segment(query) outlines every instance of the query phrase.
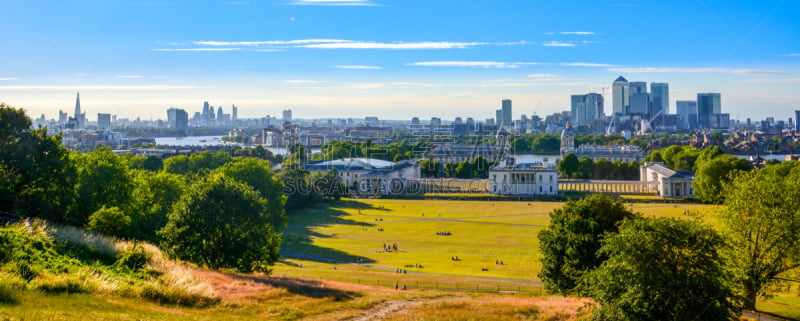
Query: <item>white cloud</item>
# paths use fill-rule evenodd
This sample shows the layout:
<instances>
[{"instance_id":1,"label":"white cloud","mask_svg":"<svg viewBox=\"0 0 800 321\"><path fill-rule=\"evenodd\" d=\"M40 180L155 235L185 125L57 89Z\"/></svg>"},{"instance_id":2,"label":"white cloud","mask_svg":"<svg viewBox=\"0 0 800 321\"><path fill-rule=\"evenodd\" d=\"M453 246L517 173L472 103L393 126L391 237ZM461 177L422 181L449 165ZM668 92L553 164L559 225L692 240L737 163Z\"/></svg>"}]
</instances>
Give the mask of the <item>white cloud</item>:
<instances>
[{"instance_id":1,"label":"white cloud","mask_svg":"<svg viewBox=\"0 0 800 321\"><path fill-rule=\"evenodd\" d=\"M603 68L614 67L616 66L611 64L595 63L577 62L574 62L570 63L561 63L560 65L564 66L581 67L601 67Z\"/></svg>"},{"instance_id":2,"label":"white cloud","mask_svg":"<svg viewBox=\"0 0 800 321\"><path fill-rule=\"evenodd\" d=\"M627 68L609 68L608 71L624 73L725 73L739 75L790 75L790 73L781 71L771 70L747 69L712 68L692 68L670 67L633 67Z\"/></svg>"},{"instance_id":3,"label":"white cloud","mask_svg":"<svg viewBox=\"0 0 800 321\"><path fill-rule=\"evenodd\" d=\"M284 82L291 84L315 84L326 83L330 83L330 81L316 80L287 80Z\"/></svg>"},{"instance_id":4,"label":"white cloud","mask_svg":"<svg viewBox=\"0 0 800 321\"><path fill-rule=\"evenodd\" d=\"M560 34L565 35L596 35L596 33L595 32L585 31L574 31L570 32L560 32Z\"/></svg>"},{"instance_id":5,"label":"white cloud","mask_svg":"<svg viewBox=\"0 0 800 321\"><path fill-rule=\"evenodd\" d=\"M800 57L800 53L789 53L791 54L787 54L786 56L791 57Z\"/></svg>"},{"instance_id":6,"label":"white cloud","mask_svg":"<svg viewBox=\"0 0 800 321\"><path fill-rule=\"evenodd\" d=\"M156 49L152 49L152 51L162 51L167 52L176 51L181 52L179 51L194 52L217 52L234 51L238 51L242 48L158 48Z\"/></svg>"},{"instance_id":7,"label":"white cloud","mask_svg":"<svg viewBox=\"0 0 800 321\"><path fill-rule=\"evenodd\" d=\"M561 78L559 75L555 74L537 73L533 73L535 74L530 74L526 77L538 80L556 80Z\"/></svg>"},{"instance_id":8,"label":"white cloud","mask_svg":"<svg viewBox=\"0 0 800 321\"><path fill-rule=\"evenodd\" d=\"M389 43L373 42L354 42L325 43L302 45L297 47L305 48L324 49L377 49L400 50L436 49L462 49L482 45L486 45L489 43L479 42L393 42Z\"/></svg>"},{"instance_id":9,"label":"white cloud","mask_svg":"<svg viewBox=\"0 0 800 321\"><path fill-rule=\"evenodd\" d=\"M383 69L383 68L379 66L359 65L337 65L339 66L334 66L335 68L344 69L369 70L374 70Z\"/></svg>"},{"instance_id":10,"label":"white cloud","mask_svg":"<svg viewBox=\"0 0 800 321\"><path fill-rule=\"evenodd\" d=\"M0 81L8 81L15 80L18 78L10 77L0 77Z\"/></svg>"},{"instance_id":11,"label":"white cloud","mask_svg":"<svg viewBox=\"0 0 800 321\"><path fill-rule=\"evenodd\" d=\"M300 39L298 40L289 40L253 41L194 41L193 43L197 45L210 46L279 46L296 45L307 44L330 43L340 43L353 42L349 40L337 39Z\"/></svg>"},{"instance_id":12,"label":"white cloud","mask_svg":"<svg viewBox=\"0 0 800 321\"><path fill-rule=\"evenodd\" d=\"M378 6L378 4L368 0L296 0L289 3L289 4L294 5L309 5L332 6Z\"/></svg>"},{"instance_id":13,"label":"white cloud","mask_svg":"<svg viewBox=\"0 0 800 321\"><path fill-rule=\"evenodd\" d=\"M429 61L427 62L420 62L410 63L406 65L413 66L438 67L461 67L484 68L517 68L530 65L538 65L541 63L530 63L516 62L512 63L506 62L484 61Z\"/></svg>"},{"instance_id":14,"label":"white cloud","mask_svg":"<svg viewBox=\"0 0 800 321\"><path fill-rule=\"evenodd\" d=\"M189 89L199 88L198 87L192 86L168 85L20 85L16 86L0 86L0 89L5 90L36 90L47 91L76 90L84 91L99 90L112 90L125 91L148 90L166 90Z\"/></svg>"},{"instance_id":15,"label":"white cloud","mask_svg":"<svg viewBox=\"0 0 800 321\"><path fill-rule=\"evenodd\" d=\"M122 79L138 79L145 78L141 75L116 75L115 78Z\"/></svg>"},{"instance_id":16,"label":"white cloud","mask_svg":"<svg viewBox=\"0 0 800 321\"><path fill-rule=\"evenodd\" d=\"M551 42L546 42L542 44L543 46L548 47L575 47L576 45L572 43L568 43L559 41L549 41Z\"/></svg>"}]
</instances>

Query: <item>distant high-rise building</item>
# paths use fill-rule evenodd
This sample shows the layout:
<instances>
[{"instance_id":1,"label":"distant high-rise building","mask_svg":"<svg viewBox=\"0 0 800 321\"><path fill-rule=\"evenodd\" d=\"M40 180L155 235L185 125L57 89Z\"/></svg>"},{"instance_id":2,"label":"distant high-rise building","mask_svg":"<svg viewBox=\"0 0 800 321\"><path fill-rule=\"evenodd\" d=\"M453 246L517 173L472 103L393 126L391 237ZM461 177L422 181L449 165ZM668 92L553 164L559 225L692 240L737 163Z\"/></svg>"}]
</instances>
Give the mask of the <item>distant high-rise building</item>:
<instances>
[{"instance_id":1,"label":"distant high-rise building","mask_svg":"<svg viewBox=\"0 0 800 321\"><path fill-rule=\"evenodd\" d=\"M585 95L571 95L571 112L573 123L576 125L581 125L589 123L597 119L603 119L603 104L604 104L602 95L595 93L590 93Z\"/></svg>"},{"instance_id":2,"label":"distant high-rise building","mask_svg":"<svg viewBox=\"0 0 800 321\"><path fill-rule=\"evenodd\" d=\"M630 99L629 114L638 114L642 115L647 116L650 109L651 101L650 94L645 92L646 93L631 93Z\"/></svg>"},{"instance_id":3,"label":"distant high-rise building","mask_svg":"<svg viewBox=\"0 0 800 321\"><path fill-rule=\"evenodd\" d=\"M661 112L665 115L669 113L669 85L666 83L654 83L656 82L650 84L650 89L652 105L652 109L649 113L651 117Z\"/></svg>"},{"instance_id":4,"label":"distant high-rise building","mask_svg":"<svg viewBox=\"0 0 800 321\"><path fill-rule=\"evenodd\" d=\"M85 128L86 124L86 114L81 112L80 100L80 96L79 91L77 94L75 108L75 115L74 113L75 121L76 126L75 124L76 129L81 129Z\"/></svg>"},{"instance_id":5,"label":"distant high-rise building","mask_svg":"<svg viewBox=\"0 0 800 321\"><path fill-rule=\"evenodd\" d=\"M795 113L795 131L800 131L800 110L796 110Z\"/></svg>"},{"instance_id":6,"label":"distant high-rise building","mask_svg":"<svg viewBox=\"0 0 800 321\"><path fill-rule=\"evenodd\" d=\"M181 135L188 136L188 114L185 110L181 109L173 108L167 109L168 117L169 127L177 131Z\"/></svg>"},{"instance_id":7,"label":"distant high-rise building","mask_svg":"<svg viewBox=\"0 0 800 321\"><path fill-rule=\"evenodd\" d=\"M365 124L368 124L366 125L376 127L380 126L379 118L374 116L369 116L371 117L365 117Z\"/></svg>"},{"instance_id":8,"label":"distant high-rise building","mask_svg":"<svg viewBox=\"0 0 800 321\"><path fill-rule=\"evenodd\" d=\"M456 117L454 121L454 124L460 125L463 124L463 121L461 117Z\"/></svg>"},{"instance_id":9,"label":"distant high-rise building","mask_svg":"<svg viewBox=\"0 0 800 321\"><path fill-rule=\"evenodd\" d=\"M282 112L283 120L285 122L291 122L292 120L292 113L291 109L287 109Z\"/></svg>"},{"instance_id":10,"label":"distant high-rise building","mask_svg":"<svg viewBox=\"0 0 800 321\"><path fill-rule=\"evenodd\" d=\"M411 120L411 124L414 125L419 125L420 123L420 121L418 117L413 117Z\"/></svg>"},{"instance_id":11,"label":"distant high-rise building","mask_svg":"<svg viewBox=\"0 0 800 321\"><path fill-rule=\"evenodd\" d=\"M220 105L217 110L217 114L216 118L218 122L223 122L224 120L224 113L222 108Z\"/></svg>"},{"instance_id":12,"label":"distant high-rise building","mask_svg":"<svg viewBox=\"0 0 800 321\"><path fill-rule=\"evenodd\" d=\"M645 82L638 81L629 83L630 93L631 98L633 95L638 94L647 93L647 83Z\"/></svg>"},{"instance_id":13,"label":"distant high-rise building","mask_svg":"<svg viewBox=\"0 0 800 321\"><path fill-rule=\"evenodd\" d=\"M432 117L430 121L430 124L433 125L441 125L441 118L437 117Z\"/></svg>"},{"instance_id":14,"label":"distant high-rise building","mask_svg":"<svg viewBox=\"0 0 800 321\"><path fill-rule=\"evenodd\" d=\"M512 101L509 99L506 99L502 100L502 117L503 115L502 121L504 126L511 126L512 122Z\"/></svg>"},{"instance_id":15,"label":"distant high-rise building","mask_svg":"<svg viewBox=\"0 0 800 321\"><path fill-rule=\"evenodd\" d=\"M716 114L721 113L721 95L718 93L697 93L697 110L699 115L708 114Z\"/></svg>"},{"instance_id":16,"label":"distant high-rise building","mask_svg":"<svg viewBox=\"0 0 800 321\"><path fill-rule=\"evenodd\" d=\"M697 93L697 106L698 116L697 123L699 127L706 128L725 128L729 127L729 114L721 114L721 95L718 93Z\"/></svg>"},{"instance_id":17,"label":"distant high-rise building","mask_svg":"<svg viewBox=\"0 0 800 321\"><path fill-rule=\"evenodd\" d=\"M105 113L98 113L98 117L97 124L98 129L111 129L111 114Z\"/></svg>"},{"instance_id":18,"label":"distant high-rise building","mask_svg":"<svg viewBox=\"0 0 800 321\"><path fill-rule=\"evenodd\" d=\"M237 108L234 103L232 106L232 114L231 118L234 122L235 121L238 119L238 108Z\"/></svg>"},{"instance_id":19,"label":"distant high-rise building","mask_svg":"<svg viewBox=\"0 0 800 321\"><path fill-rule=\"evenodd\" d=\"M77 94L75 106L74 112L74 116L77 118L81 114L80 97L79 91Z\"/></svg>"},{"instance_id":20,"label":"distant high-rise building","mask_svg":"<svg viewBox=\"0 0 800 321\"><path fill-rule=\"evenodd\" d=\"M68 113L64 112L63 113L60 109L59 112L58 125L63 125L67 123L68 121Z\"/></svg>"},{"instance_id":21,"label":"distant high-rise building","mask_svg":"<svg viewBox=\"0 0 800 321\"><path fill-rule=\"evenodd\" d=\"M502 124L503 114L502 109L497 109L496 112L496 117L494 118L498 125L500 125L501 122Z\"/></svg>"},{"instance_id":22,"label":"distant high-rise building","mask_svg":"<svg viewBox=\"0 0 800 321\"><path fill-rule=\"evenodd\" d=\"M689 123L696 123L697 113L697 101L689 101L683 100L681 101L676 101L676 113L679 117L679 121L683 128L689 128Z\"/></svg>"},{"instance_id":23,"label":"distant high-rise building","mask_svg":"<svg viewBox=\"0 0 800 321\"><path fill-rule=\"evenodd\" d=\"M613 114L627 114L627 110L630 103L629 101L630 97L630 90L629 83L624 77L620 76L613 82L612 93Z\"/></svg>"}]
</instances>

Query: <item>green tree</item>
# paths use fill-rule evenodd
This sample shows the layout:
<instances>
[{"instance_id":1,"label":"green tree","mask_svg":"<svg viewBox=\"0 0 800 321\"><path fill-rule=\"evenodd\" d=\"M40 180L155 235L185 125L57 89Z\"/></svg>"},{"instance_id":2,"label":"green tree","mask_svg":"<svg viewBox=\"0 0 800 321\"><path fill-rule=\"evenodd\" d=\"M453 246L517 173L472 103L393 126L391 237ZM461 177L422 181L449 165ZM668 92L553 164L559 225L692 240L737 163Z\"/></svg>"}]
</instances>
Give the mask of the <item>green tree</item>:
<instances>
[{"instance_id":1,"label":"green tree","mask_svg":"<svg viewBox=\"0 0 800 321\"><path fill-rule=\"evenodd\" d=\"M585 156L580 159L578 168L577 172L577 176L580 178L589 179L593 177L594 161L590 158Z\"/></svg>"},{"instance_id":2,"label":"green tree","mask_svg":"<svg viewBox=\"0 0 800 321\"><path fill-rule=\"evenodd\" d=\"M752 169L752 165L748 161L728 154L724 154L703 163L697 171L693 184L697 198L705 202L720 203L724 200L725 194L721 193L723 185L729 182L731 174L736 171L748 171Z\"/></svg>"},{"instance_id":3,"label":"green tree","mask_svg":"<svg viewBox=\"0 0 800 321\"><path fill-rule=\"evenodd\" d=\"M325 172L317 172L310 175L309 180L316 193L320 198L322 200L340 200L347 192L347 188L343 182L337 170L334 168Z\"/></svg>"},{"instance_id":4,"label":"green tree","mask_svg":"<svg viewBox=\"0 0 800 321\"><path fill-rule=\"evenodd\" d=\"M164 166L164 162L162 158L157 156L149 156L144 160L143 165L143 169L155 172L160 171L162 170Z\"/></svg>"},{"instance_id":5,"label":"green tree","mask_svg":"<svg viewBox=\"0 0 800 321\"><path fill-rule=\"evenodd\" d=\"M87 225L87 229L93 231L109 235L120 237L126 237L132 219L117 207L112 207L108 208L104 206L90 215Z\"/></svg>"},{"instance_id":6,"label":"green tree","mask_svg":"<svg viewBox=\"0 0 800 321\"><path fill-rule=\"evenodd\" d=\"M420 162L420 166L421 176L424 178L435 178L440 176L444 171L444 169L441 162L426 159L421 161Z\"/></svg>"},{"instance_id":7,"label":"green tree","mask_svg":"<svg viewBox=\"0 0 800 321\"><path fill-rule=\"evenodd\" d=\"M163 239L162 246L168 255L214 268L233 268L242 272L250 272L255 270L269 272L268 267L277 260L281 237L273 231L269 219L270 215L267 203L259 193L248 186L219 174L210 174L187 190L169 215L168 224L159 232Z\"/></svg>"},{"instance_id":8,"label":"green tree","mask_svg":"<svg viewBox=\"0 0 800 321\"><path fill-rule=\"evenodd\" d=\"M724 188L725 200L725 207L721 215L725 232L730 244L729 252L730 262L729 267L734 273L735 279L743 298L743 308L754 311L757 294L765 287L775 282L800 266L800 189L800 167L789 165L774 165L758 171L740 173ZM785 167L774 169L770 167Z\"/></svg>"},{"instance_id":9,"label":"green tree","mask_svg":"<svg viewBox=\"0 0 800 321\"><path fill-rule=\"evenodd\" d=\"M310 205L321 200L321 197L318 195L310 182L310 173L307 171L298 167L288 167L281 170L277 176L283 185L282 194L286 196L285 209L288 211L299 209Z\"/></svg>"},{"instance_id":10,"label":"green tree","mask_svg":"<svg viewBox=\"0 0 800 321\"><path fill-rule=\"evenodd\" d=\"M543 256L542 261L542 269L539 276L549 291L563 294L576 292L580 293L585 290L577 287L582 285L584 275L601 264L607 257L596 253L608 233L616 233L620 222L626 219L634 218L636 215L627 209L622 202L612 200L605 195L595 194L581 200L568 202L561 208L553 210L550 214L550 224L538 234L540 250Z\"/></svg>"},{"instance_id":11,"label":"green tree","mask_svg":"<svg viewBox=\"0 0 800 321\"><path fill-rule=\"evenodd\" d=\"M559 171L563 176L568 177L572 177L579 171L580 162L576 154L572 153L568 153L558 164Z\"/></svg>"},{"instance_id":12,"label":"green tree","mask_svg":"<svg viewBox=\"0 0 800 321\"><path fill-rule=\"evenodd\" d=\"M23 110L0 103L0 171L0 180L6 193L0 194L0 211L15 213L23 216L40 217L63 222L65 213L74 200L75 169L69 158L70 152L62 146L60 136L49 136L46 129L31 129L31 122Z\"/></svg>"},{"instance_id":13,"label":"green tree","mask_svg":"<svg viewBox=\"0 0 800 321\"><path fill-rule=\"evenodd\" d=\"M493 165L482 156L476 156L473 160L471 165L474 172L474 177L479 178L488 178L489 169Z\"/></svg>"},{"instance_id":14,"label":"green tree","mask_svg":"<svg viewBox=\"0 0 800 321\"><path fill-rule=\"evenodd\" d=\"M183 175L187 175L192 174L193 170L192 162L188 156L184 155L177 155L167 158L164 162L164 169L167 173Z\"/></svg>"},{"instance_id":15,"label":"green tree","mask_svg":"<svg viewBox=\"0 0 800 321\"><path fill-rule=\"evenodd\" d=\"M78 170L78 178L75 187L78 199L68 214L67 221L73 224L81 226L86 224L90 215L104 206L109 207L117 207L125 211L129 209L132 191L134 187L127 160L114 154L109 148L105 147L85 154L73 153L73 158Z\"/></svg>"},{"instance_id":16,"label":"green tree","mask_svg":"<svg viewBox=\"0 0 800 321\"><path fill-rule=\"evenodd\" d=\"M157 231L164 227L167 221L167 216L173 206L180 198L186 188L186 177L161 171L156 173L144 170L138 170L133 173L134 188L132 194L132 204L130 212L132 221L129 236L157 243L161 240L157 235Z\"/></svg>"},{"instance_id":17,"label":"green tree","mask_svg":"<svg viewBox=\"0 0 800 321\"><path fill-rule=\"evenodd\" d=\"M590 283L590 295L601 305L592 312L591 320L732 320L739 316L732 301L733 293L725 283L725 273L718 249L724 245L724 239L712 229L697 222L668 218L626 220L622 223L618 234L610 235L605 241L599 253L609 258L589 275Z\"/></svg>"},{"instance_id":18,"label":"green tree","mask_svg":"<svg viewBox=\"0 0 800 321\"><path fill-rule=\"evenodd\" d=\"M286 219L285 208L286 198L282 193L283 185L270 167L270 163L264 160L253 158L240 158L234 162L225 164L217 170L226 176L248 185L260 193L267 203L269 216L268 219L274 231L282 229L286 224Z\"/></svg>"}]
</instances>

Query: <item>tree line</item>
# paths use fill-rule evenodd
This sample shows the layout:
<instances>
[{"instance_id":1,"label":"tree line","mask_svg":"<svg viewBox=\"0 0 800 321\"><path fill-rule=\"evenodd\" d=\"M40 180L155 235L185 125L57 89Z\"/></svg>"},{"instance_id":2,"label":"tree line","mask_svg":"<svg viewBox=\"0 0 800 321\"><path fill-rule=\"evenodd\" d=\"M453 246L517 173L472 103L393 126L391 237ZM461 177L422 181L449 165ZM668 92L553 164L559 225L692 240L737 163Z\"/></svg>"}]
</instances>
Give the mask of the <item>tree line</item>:
<instances>
[{"instance_id":1,"label":"tree line","mask_svg":"<svg viewBox=\"0 0 800 321\"><path fill-rule=\"evenodd\" d=\"M344 189L337 173L311 173L296 169L274 173L270 162L261 158L267 154L256 151L255 157L234 156L224 151L175 156L164 160L158 157L142 157L129 154L119 155L104 147L88 153L71 152L60 144L61 136L48 136L45 129L31 129L31 122L23 110L0 104L0 187L0 212L21 217L38 217L57 222L62 222L119 237L146 240L158 244L171 256L215 268L232 268L242 271L267 271L277 258L281 240L279 232L286 224L286 210L340 197Z\"/></svg>"},{"instance_id":2,"label":"tree line","mask_svg":"<svg viewBox=\"0 0 800 321\"><path fill-rule=\"evenodd\" d=\"M719 231L703 223L698 217L676 218L649 218L632 212L620 201L615 201L603 195L593 195L581 200L567 202L564 206L550 212L550 224L538 234L543 266L539 276L551 293L584 295L593 298L599 305L590 316L592 320L736 320L741 309L754 310L757 296L766 289L787 282L800 266L800 191L800 161L771 165L756 171L734 171L727 181L721 183L722 207L714 214L722 223Z\"/></svg>"}]
</instances>

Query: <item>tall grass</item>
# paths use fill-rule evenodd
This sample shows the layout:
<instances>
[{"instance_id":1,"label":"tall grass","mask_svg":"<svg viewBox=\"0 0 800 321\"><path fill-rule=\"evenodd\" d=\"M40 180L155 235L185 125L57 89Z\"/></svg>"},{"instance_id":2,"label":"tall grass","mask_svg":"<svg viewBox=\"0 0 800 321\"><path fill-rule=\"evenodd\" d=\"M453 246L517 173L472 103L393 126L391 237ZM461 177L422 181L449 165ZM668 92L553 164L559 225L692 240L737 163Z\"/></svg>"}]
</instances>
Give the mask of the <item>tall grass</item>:
<instances>
[{"instance_id":1,"label":"tall grass","mask_svg":"<svg viewBox=\"0 0 800 321\"><path fill-rule=\"evenodd\" d=\"M81 293L114 294L127 297L143 298L164 304L177 304L187 306L208 306L220 302L211 284L198 277L193 269L180 262L168 260L159 248L146 242L122 240L98 233L71 226L52 223L37 219L24 221L8 228L46 241L53 246L53 240L82 255L87 264L70 257L69 251L60 258L49 257L43 260L62 260L56 264L52 262L40 262L32 264L28 261L20 260L9 262L3 270L8 270L13 273L0 272L0 276L9 275L14 282L6 281L6 276L0 280L0 302L14 302L16 289L36 290L51 293Z\"/></svg>"}]
</instances>

